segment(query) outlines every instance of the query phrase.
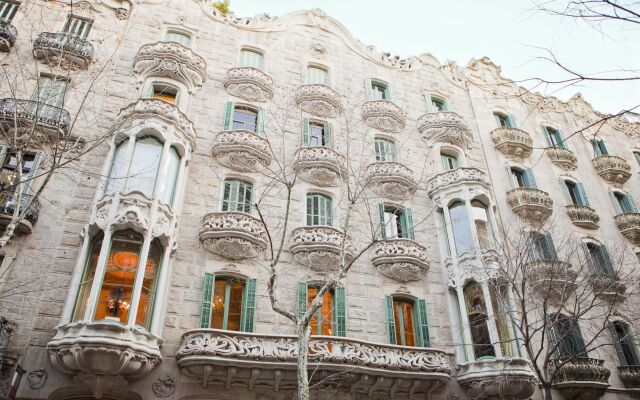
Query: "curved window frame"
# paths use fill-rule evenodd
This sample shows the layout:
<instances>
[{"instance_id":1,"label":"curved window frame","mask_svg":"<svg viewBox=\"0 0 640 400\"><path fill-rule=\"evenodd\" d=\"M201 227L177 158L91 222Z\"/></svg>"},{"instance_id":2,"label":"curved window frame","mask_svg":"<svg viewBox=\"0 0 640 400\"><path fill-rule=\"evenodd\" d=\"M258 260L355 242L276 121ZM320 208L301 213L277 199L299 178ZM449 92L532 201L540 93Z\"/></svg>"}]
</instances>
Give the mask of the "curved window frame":
<instances>
[{"instance_id":1,"label":"curved window frame","mask_svg":"<svg viewBox=\"0 0 640 400\"><path fill-rule=\"evenodd\" d=\"M475 232L480 249L496 249L496 238L491 218L490 207L481 200L476 198L470 202L473 215L472 216ZM478 215L479 210L484 213L484 220L482 219L482 215ZM484 222L484 228L479 222L479 221Z\"/></svg>"},{"instance_id":2,"label":"curved window frame","mask_svg":"<svg viewBox=\"0 0 640 400\"><path fill-rule=\"evenodd\" d=\"M238 55L237 67L242 68L254 68L263 71L265 63L265 55L264 51L256 48L244 46L240 48Z\"/></svg>"},{"instance_id":3,"label":"curved window frame","mask_svg":"<svg viewBox=\"0 0 640 400\"><path fill-rule=\"evenodd\" d=\"M321 84L329 86L331 81L330 80L330 73L328 68L324 66L317 64L308 64L306 69L305 82L307 84Z\"/></svg>"},{"instance_id":4,"label":"curved window frame","mask_svg":"<svg viewBox=\"0 0 640 400\"><path fill-rule=\"evenodd\" d=\"M495 120L498 128L515 128L515 125L512 118L509 114L499 111L494 111L493 114Z\"/></svg>"},{"instance_id":5,"label":"curved window frame","mask_svg":"<svg viewBox=\"0 0 640 400\"><path fill-rule=\"evenodd\" d=\"M160 139L152 135L143 135L136 138L130 153L130 137L124 140L116 146L105 191L105 195L117 192L128 193L136 191L143 193L146 197L151 198L155 197L158 184L158 177L162 163L162 159L164 144ZM141 185L133 184L133 188L129 186L133 180L141 180L144 172L150 172L150 168L135 162L140 163L142 159L136 151L139 147L141 143L155 144L156 151L153 162L155 166L155 170L152 187L146 188ZM117 172L124 172L123 177L113 176L116 166L118 162L122 162L123 170ZM153 179L148 178L143 181L150 183ZM113 186L110 182L120 182ZM141 171L132 170L134 166Z\"/></svg>"},{"instance_id":6,"label":"curved window frame","mask_svg":"<svg viewBox=\"0 0 640 400\"><path fill-rule=\"evenodd\" d=\"M165 32L164 36L163 41L168 42L174 42L179 44L186 48L192 48L192 41L193 37L191 33L183 30L172 28L168 28Z\"/></svg>"}]
</instances>

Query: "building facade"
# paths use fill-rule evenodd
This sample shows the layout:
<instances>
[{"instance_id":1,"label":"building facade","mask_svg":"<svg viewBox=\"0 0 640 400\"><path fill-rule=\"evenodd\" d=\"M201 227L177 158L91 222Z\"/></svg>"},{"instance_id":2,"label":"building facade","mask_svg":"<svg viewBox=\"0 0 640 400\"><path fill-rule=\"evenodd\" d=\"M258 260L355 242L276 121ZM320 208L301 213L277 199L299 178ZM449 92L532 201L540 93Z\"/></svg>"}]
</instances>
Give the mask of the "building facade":
<instances>
[{"instance_id":1,"label":"building facade","mask_svg":"<svg viewBox=\"0 0 640 400\"><path fill-rule=\"evenodd\" d=\"M634 184L640 172L640 125L620 117L604 118L578 95L567 102L524 91L487 58L472 60L466 67L442 63L428 54L401 60L359 42L338 22L318 10L296 12L279 17L238 18L219 13L210 3L186 0L131 2L124 0L61 2L2 0L0 4L0 56L9 70L1 91L0 117L6 135L20 124L74 138L95 149L53 174L33 211L20 221L18 235L3 250L0 310L5 319L0 340L2 389L7 396L17 364L26 370L17 393L19 399L293 399L296 395L295 324L271 308L268 287L272 236L285 238L276 294L284 307L298 313L315 297L324 277L341 259L358 256L346 278L323 296L323 305L311 323L312 397L322 399L500 398L522 399L541 397L532 364L522 347L522 335L506 317L515 300L490 282L487 271L499 271L505 227L539 233L540 226L553 227L529 246L542 271L550 259L559 264L560 238L575 238L610 290L618 253L632 254L619 262L621 271L635 270L640 242L640 218L633 200L640 192ZM553 391L563 398L629 398L640 390L640 355L633 340L633 316L618 310L610 333L617 345L600 345L567 364ZM45 142L23 157L26 198L41 184L51 150ZM3 185L12 188L16 157L6 142L1 152ZM559 345L559 356L575 355L582 322L570 319L571 346ZM633 304L632 282L617 283L616 302ZM345 225L352 190L365 187L350 225ZM2 205L5 224L15 209L14 192L5 191ZM276 177L294 178L290 198ZM350 244L341 251L346 232Z\"/></svg>"}]
</instances>

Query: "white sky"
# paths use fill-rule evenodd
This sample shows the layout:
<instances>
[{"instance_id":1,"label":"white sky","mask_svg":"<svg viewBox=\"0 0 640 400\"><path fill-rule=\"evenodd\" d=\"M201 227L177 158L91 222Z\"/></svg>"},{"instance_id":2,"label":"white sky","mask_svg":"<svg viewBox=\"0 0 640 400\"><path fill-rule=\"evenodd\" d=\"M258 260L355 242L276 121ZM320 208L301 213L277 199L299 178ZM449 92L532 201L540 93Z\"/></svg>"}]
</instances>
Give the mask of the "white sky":
<instances>
[{"instance_id":1,"label":"white sky","mask_svg":"<svg viewBox=\"0 0 640 400\"><path fill-rule=\"evenodd\" d=\"M551 80L562 76L558 68L535 58L547 54L538 47L550 49L566 64L582 72L591 73L622 69L640 69L640 29L611 24L603 26L606 36L586 24L534 11L532 0L457 0L453 1L411 0L231 0L231 8L237 16L246 17L261 13L281 15L294 10L320 8L343 24L357 38L367 45L374 45L380 50L405 57L429 52L441 61L452 60L464 66L472 58L487 56L502 67L504 76L516 80L540 77ZM578 91L600 111L614 113L640 105L640 82L623 82L585 83L558 91L558 87L548 88L541 87L537 90L567 100ZM640 107L634 110L640 113Z\"/></svg>"}]
</instances>

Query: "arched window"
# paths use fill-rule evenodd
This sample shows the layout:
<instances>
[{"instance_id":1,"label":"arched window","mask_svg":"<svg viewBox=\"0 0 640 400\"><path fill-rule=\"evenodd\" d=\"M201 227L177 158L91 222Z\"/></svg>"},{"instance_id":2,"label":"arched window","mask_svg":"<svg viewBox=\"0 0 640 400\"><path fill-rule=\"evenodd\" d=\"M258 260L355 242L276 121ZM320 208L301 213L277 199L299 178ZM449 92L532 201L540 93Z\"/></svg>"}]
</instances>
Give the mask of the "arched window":
<instances>
[{"instance_id":1,"label":"arched window","mask_svg":"<svg viewBox=\"0 0 640 400\"><path fill-rule=\"evenodd\" d=\"M517 167L509 167L509 172L512 185L513 188L536 188L536 184L533 172L531 168L524 169Z\"/></svg>"},{"instance_id":2,"label":"arched window","mask_svg":"<svg viewBox=\"0 0 640 400\"><path fill-rule=\"evenodd\" d=\"M387 315L389 335L391 344L409 346L428 347L430 342L426 311L426 301L422 299L415 300L406 298L401 296L386 296Z\"/></svg>"},{"instance_id":3,"label":"arched window","mask_svg":"<svg viewBox=\"0 0 640 400\"><path fill-rule=\"evenodd\" d=\"M153 137L144 137L136 139L132 156L130 160L128 158L128 140L121 142L116 149L106 189L107 194L121 190L125 193L136 191L142 192L146 197L153 197L155 189L158 171L162 154L163 144L157 139Z\"/></svg>"},{"instance_id":4,"label":"arched window","mask_svg":"<svg viewBox=\"0 0 640 400\"><path fill-rule=\"evenodd\" d=\"M378 205L381 228L381 235L383 239L404 238L415 240L415 237L412 213L411 209L407 208L400 208L395 206L391 206L383 204Z\"/></svg>"},{"instance_id":5,"label":"arched window","mask_svg":"<svg viewBox=\"0 0 640 400\"><path fill-rule=\"evenodd\" d=\"M252 183L235 179L226 179L224 183L223 198L221 209L221 211L238 211L247 213L251 213Z\"/></svg>"},{"instance_id":6,"label":"arched window","mask_svg":"<svg viewBox=\"0 0 640 400\"><path fill-rule=\"evenodd\" d=\"M306 204L307 214L307 226L323 225L330 226L332 225L332 199L322 194L313 193L315 194L307 194Z\"/></svg>"},{"instance_id":7,"label":"arched window","mask_svg":"<svg viewBox=\"0 0 640 400\"><path fill-rule=\"evenodd\" d=\"M165 41L170 42L175 42L180 44L187 48L191 48L191 36L187 33L181 31L173 30L168 30L165 35Z\"/></svg>"},{"instance_id":8,"label":"arched window","mask_svg":"<svg viewBox=\"0 0 640 400\"><path fill-rule=\"evenodd\" d=\"M256 50L250 49L242 49L239 56L238 67L251 67L262 70L264 65L264 56L262 52Z\"/></svg>"},{"instance_id":9,"label":"arched window","mask_svg":"<svg viewBox=\"0 0 640 400\"><path fill-rule=\"evenodd\" d=\"M391 140L380 138L375 138L374 143L375 148L376 162L395 162L397 159L395 143Z\"/></svg>"},{"instance_id":10,"label":"arched window","mask_svg":"<svg viewBox=\"0 0 640 400\"><path fill-rule=\"evenodd\" d=\"M570 204L584 206L589 206L589 202L587 197L586 192L582 183L567 179L560 178L560 185L562 189L567 204Z\"/></svg>"},{"instance_id":11,"label":"arched window","mask_svg":"<svg viewBox=\"0 0 640 400\"><path fill-rule=\"evenodd\" d=\"M331 127L328 123L307 119L309 118L304 118L302 122L302 136L303 146L315 147L313 146L331 147L332 143L331 138Z\"/></svg>"},{"instance_id":12,"label":"arched window","mask_svg":"<svg viewBox=\"0 0 640 400\"><path fill-rule=\"evenodd\" d=\"M620 361L620 365L627 366L631 366L640 365L640 356L638 353L637 343L629 325L622 321L609 322L609 327L616 350Z\"/></svg>"},{"instance_id":13,"label":"arched window","mask_svg":"<svg viewBox=\"0 0 640 400\"><path fill-rule=\"evenodd\" d=\"M506 127L510 128L514 127L512 121L512 119L507 115L503 113L498 112L494 112L493 114L496 121L498 127Z\"/></svg>"},{"instance_id":14,"label":"arched window","mask_svg":"<svg viewBox=\"0 0 640 400\"><path fill-rule=\"evenodd\" d=\"M487 208L480 200L473 200L471 203L474 222L475 227L478 238L479 244L482 249L494 248L494 237L491 224L489 220L489 216Z\"/></svg>"},{"instance_id":15,"label":"arched window","mask_svg":"<svg viewBox=\"0 0 640 400\"><path fill-rule=\"evenodd\" d=\"M615 276L616 274L608 252L605 245L590 242L584 242L582 244L586 259L589 266L596 274L611 276Z\"/></svg>"},{"instance_id":16,"label":"arched window","mask_svg":"<svg viewBox=\"0 0 640 400\"><path fill-rule=\"evenodd\" d=\"M470 282L464 288L464 293L471 334L472 341L475 358L478 359L489 357L495 357L495 351L491 341L488 326L488 317L485 298L481 285L476 282Z\"/></svg>"},{"instance_id":17,"label":"arched window","mask_svg":"<svg viewBox=\"0 0 640 400\"><path fill-rule=\"evenodd\" d=\"M311 84L322 84L329 85L329 73L327 69L323 67L313 65L309 65L307 69L306 83Z\"/></svg>"},{"instance_id":18,"label":"arched window","mask_svg":"<svg viewBox=\"0 0 640 400\"><path fill-rule=\"evenodd\" d=\"M454 203L449 207L449 211L452 227L455 246L457 255L474 250L475 246L473 234L471 230L471 226L466 206L464 202L459 201Z\"/></svg>"},{"instance_id":19,"label":"arched window","mask_svg":"<svg viewBox=\"0 0 640 400\"><path fill-rule=\"evenodd\" d=\"M616 191L612 193L614 206L616 214L637 213L638 211L635 202L631 196L622 192Z\"/></svg>"},{"instance_id":20,"label":"arched window","mask_svg":"<svg viewBox=\"0 0 640 400\"><path fill-rule=\"evenodd\" d=\"M549 317L550 327L549 336L553 344L557 346L560 357L571 357L584 358L588 357L577 319L561 314L555 314Z\"/></svg>"},{"instance_id":21,"label":"arched window","mask_svg":"<svg viewBox=\"0 0 640 400\"><path fill-rule=\"evenodd\" d=\"M234 276L216 275L209 273L205 273L203 289L204 290L200 318L200 328L210 328L249 332L253 332L256 301L256 279L241 279Z\"/></svg>"},{"instance_id":22,"label":"arched window","mask_svg":"<svg viewBox=\"0 0 640 400\"><path fill-rule=\"evenodd\" d=\"M440 154L441 156L442 165L444 170L451 170L459 167L458 155L454 152L450 150L441 150Z\"/></svg>"}]
</instances>

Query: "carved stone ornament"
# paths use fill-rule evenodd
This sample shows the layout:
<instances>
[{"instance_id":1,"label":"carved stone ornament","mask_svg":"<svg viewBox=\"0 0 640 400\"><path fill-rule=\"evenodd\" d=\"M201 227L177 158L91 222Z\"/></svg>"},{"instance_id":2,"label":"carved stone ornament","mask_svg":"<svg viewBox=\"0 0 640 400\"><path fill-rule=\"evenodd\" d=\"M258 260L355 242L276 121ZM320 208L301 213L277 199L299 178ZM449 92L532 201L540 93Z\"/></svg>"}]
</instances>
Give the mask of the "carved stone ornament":
<instances>
[{"instance_id":1,"label":"carved stone ornament","mask_svg":"<svg viewBox=\"0 0 640 400\"><path fill-rule=\"evenodd\" d=\"M527 222L536 223L544 222L553 213L553 202L548 193L541 190L532 188L521 187L507 191L507 202L512 209L514 213Z\"/></svg>"},{"instance_id":2,"label":"carved stone ornament","mask_svg":"<svg viewBox=\"0 0 640 400\"><path fill-rule=\"evenodd\" d=\"M345 262L349 262L353 257L353 253L351 247L349 238L344 239L344 233L339 229L328 226L306 226L297 228L292 231L289 250L295 260L302 265L321 272L333 271L339 267L341 261L341 257L344 256ZM343 240L345 240L344 248L342 252Z\"/></svg>"},{"instance_id":3,"label":"carved stone ornament","mask_svg":"<svg viewBox=\"0 0 640 400\"><path fill-rule=\"evenodd\" d=\"M488 187L488 180L486 174L482 171L476 168L465 168L461 167L454 169L441 172L429 179L427 187L427 193L432 198L441 190L452 186L468 184L469 185L479 184Z\"/></svg>"},{"instance_id":4,"label":"carved stone ornament","mask_svg":"<svg viewBox=\"0 0 640 400\"><path fill-rule=\"evenodd\" d=\"M325 187L328 186L334 186L346 176L345 164L345 160L343 156L331 148L322 146L314 146L310 147L301 147L296 153L293 166L295 172L304 180L312 184Z\"/></svg>"},{"instance_id":5,"label":"carved stone ornament","mask_svg":"<svg viewBox=\"0 0 640 400\"><path fill-rule=\"evenodd\" d=\"M520 160L529 157L531 154L533 149L532 145L533 141L528 133L519 129L506 127L501 127L491 131L491 137L496 149L507 157L513 159Z\"/></svg>"},{"instance_id":6,"label":"carved stone ornament","mask_svg":"<svg viewBox=\"0 0 640 400\"><path fill-rule=\"evenodd\" d=\"M315 43L310 47L311 51L311 54L317 58L324 59L328 53L328 51L326 47L319 43Z\"/></svg>"},{"instance_id":7,"label":"carved stone ornament","mask_svg":"<svg viewBox=\"0 0 640 400\"><path fill-rule=\"evenodd\" d=\"M625 213L614 216L615 222L617 227L625 238L629 240L632 244L636 246L640 246L640 213Z\"/></svg>"},{"instance_id":8,"label":"carved stone ornament","mask_svg":"<svg viewBox=\"0 0 640 400\"><path fill-rule=\"evenodd\" d=\"M577 159L571 150L565 148L559 147L555 147L544 150L545 151L553 164L566 171L574 171L577 167Z\"/></svg>"},{"instance_id":9,"label":"carved stone ornament","mask_svg":"<svg viewBox=\"0 0 640 400\"><path fill-rule=\"evenodd\" d=\"M206 249L214 253L229 259L236 260L256 257L261 252L267 247L267 237L265 228L261 221L248 214L241 212L216 212L205 215L199 237Z\"/></svg>"},{"instance_id":10,"label":"carved stone ornament","mask_svg":"<svg viewBox=\"0 0 640 400\"><path fill-rule=\"evenodd\" d=\"M620 157L607 155L603 155L593 159L592 163L597 172L604 180L617 187L620 187L629 180L631 173L631 168L628 162Z\"/></svg>"},{"instance_id":11,"label":"carved stone ornament","mask_svg":"<svg viewBox=\"0 0 640 400\"><path fill-rule=\"evenodd\" d=\"M399 200L405 200L411 197L417 189L417 184L413 176L413 172L401 163L393 162L382 162L370 164L367 169L367 179L368 183L377 194L388 199Z\"/></svg>"},{"instance_id":12,"label":"carved stone ornament","mask_svg":"<svg viewBox=\"0 0 640 400\"><path fill-rule=\"evenodd\" d=\"M45 385L48 378L48 374L47 369L42 368L34 370L28 372L27 378L30 388L36 390L41 388Z\"/></svg>"},{"instance_id":13,"label":"carved stone ornament","mask_svg":"<svg viewBox=\"0 0 640 400\"><path fill-rule=\"evenodd\" d=\"M299 86L296 97L296 103L300 109L312 115L324 118L331 118L336 116L342 112L342 108L340 96L334 89L324 84L308 84Z\"/></svg>"},{"instance_id":14,"label":"carved stone ornament","mask_svg":"<svg viewBox=\"0 0 640 400\"><path fill-rule=\"evenodd\" d=\"M597 213L593 208L580 205L573 204L565 206L567 213L572 223L577 226L587 229L597 229L599 226L599 221L600 219Z\"/></svg>"},{"instance_id":15,"label":"carved stone ornament","mask_svg":"<svg viewBox=\"0 0 640 400\"><path fill-rule=\"evenodd\" d=\"M623 384L627 388L640 389L640 366L634 365L629 366L618 366L618 373L619 377Z\"/></svg>"},{"instance_id":16,"label":"carved stone ornament","mask_svg":"<svg viewBox=\"0 0 640 400\"><path fill-rule=\"evenodd\" d=\"M405 283L411 281L415 281L424 278L429 269L429 265L427 261L426 248L413 240L397 238L398 239L389 239L378 242L373 246L372 264L377 268L380 273L397 281Z\"/></svg>"},{"instance_id":17,"label":"carved stone ornament","mask_svg":"<svg viewBox=\"0 0 640 400\"><path fill-rule=\"evenodd\" d=\"M146 77L167 77L183 83L192 94L203 85L206 80L206 64L205 60L190 49L176 42L166 42L162 41L151 44L144 45L140 48L133 61L134 73L137 74L139 82L142 83Z\"/></svg>"},{"instance_id":18,"label":"carved stone ornament","mask_svg":"<svg viewBox=\"0 0 640 400\"><path fill-rule=\"evenodd\" d=\"M442 111L423 114L418 121L418 131L422 134L424 138L432 143L439 142L452 143L466 149L470 148L472 140L472 135L468 127L461 116L454 112L448 111Z\"/></svg>"},{"instance_id":19,"label":"carved stone ornament","mask_svg":"<svg viewBox=\"0 0 640 400\"><path fill-rule=\"evenodd\" d=\"M271 99L274 93L274 84L271 77L259 69L251 67L243 67L239 68L232 68L228 70L224 79L223 84L227 91L234 96L241 98L247 101L265 102Z\"/></svg>"},{"instance_id":20,"label":"carved stone ornament","mask_svg":"<svg viewBox=\"0 0 640 400\"><path fill-rule=\"evenodd\" d=\"M161 398L166 398L170 396L175 392L176 388L176 379L172 377L167 375L167 376L160 378L152 384L152 390L156 397Z\"/></svg>"},{"instance_id":21,"label":"carved stone ornament","mask_svg":"<svg viewBox=\"0 0 640 400\"><path fill-rule=\"evenodd\" d=\"M544 299L559 304L566 301L575 290L577 286L576 280L578 276L577 272L573 269L571 264L556 260L539 260L527 264L526 272L527 271L531 289Z\"/></svg>"},{"instance_id":22,"label":"carved stone ornament","mask_svg":"<svg viewBox=\"0 0 640 400\"><path fill-rule=\"evenodd\" d=\"M535 391L537 381L528 361L521 358L509 358L507 359L496 359L477 361L466 364L461 364L457 379L467 397L474 399L499 399L524 400L532 396Z\"/></svg>"},{"instance_id":23,"label":"carved stone ornament","mask_svg":"<svg viewBox=\"0 0 640 400\"><path fill-rule=\"evenodd\" d=\"M613 304L618 303L624 300L626 296L625 295L627 288L626 284L618 277L601 274L592 274L589 278L595 296Z\"/></svg>"},{"instance_id":24,"label":"carved stone ornament","mask_svg":"<svg viewBox=\"0 0 640 400\"><path fill-rule=\"evenodd\" d=\"M33 54L36 59L43 63L55 68L60 68L64 70L76 71L80 69L87 69L93 59L94 47L89 41L80 38L66 33L58 32L41 32L33 42Z\"/></svg>"},{"instance_id":25,"label":"carved stone ornament","mask_svg":"<svg viewBox=\"0 0 640 400\"><path fill-rule=\"evenodd\" d=\"M230 131L223 131L218 134L212 149L212 153L222 165L240 172L254 172L259 171L260 167L267 166L271 163L271 154L267 140L263 137L247 130L234 130Z\"/></svg>"},{"instance_id":26,"label":"carved stone ornament","mask_svg":"<svg viewBox=\"0 0 640 400\"><path fill-rule=\"evenodd\" d=\"M552 360L552 367L557 370L554 381L554 387L560 391L565 399L580 400L596 400L603 396L607 387L609 387L608 381L610 374L610 370L603 366L605 360L586 358L574 358L570 360L564 359Z\"/></svg>"},{"instance_id":27,"label":"carved stone ornament","mask_svg":"<svg viewBox=\"0 0 640 400\"><path fill-rule=\"evenodd\" d=\"M405 115L399 107L390 101L384 100L366 101L362 106L362 119L371 127L378 130L391 133L397 133L401 131L405 128Z\"/></svg>"}]
</instances>

